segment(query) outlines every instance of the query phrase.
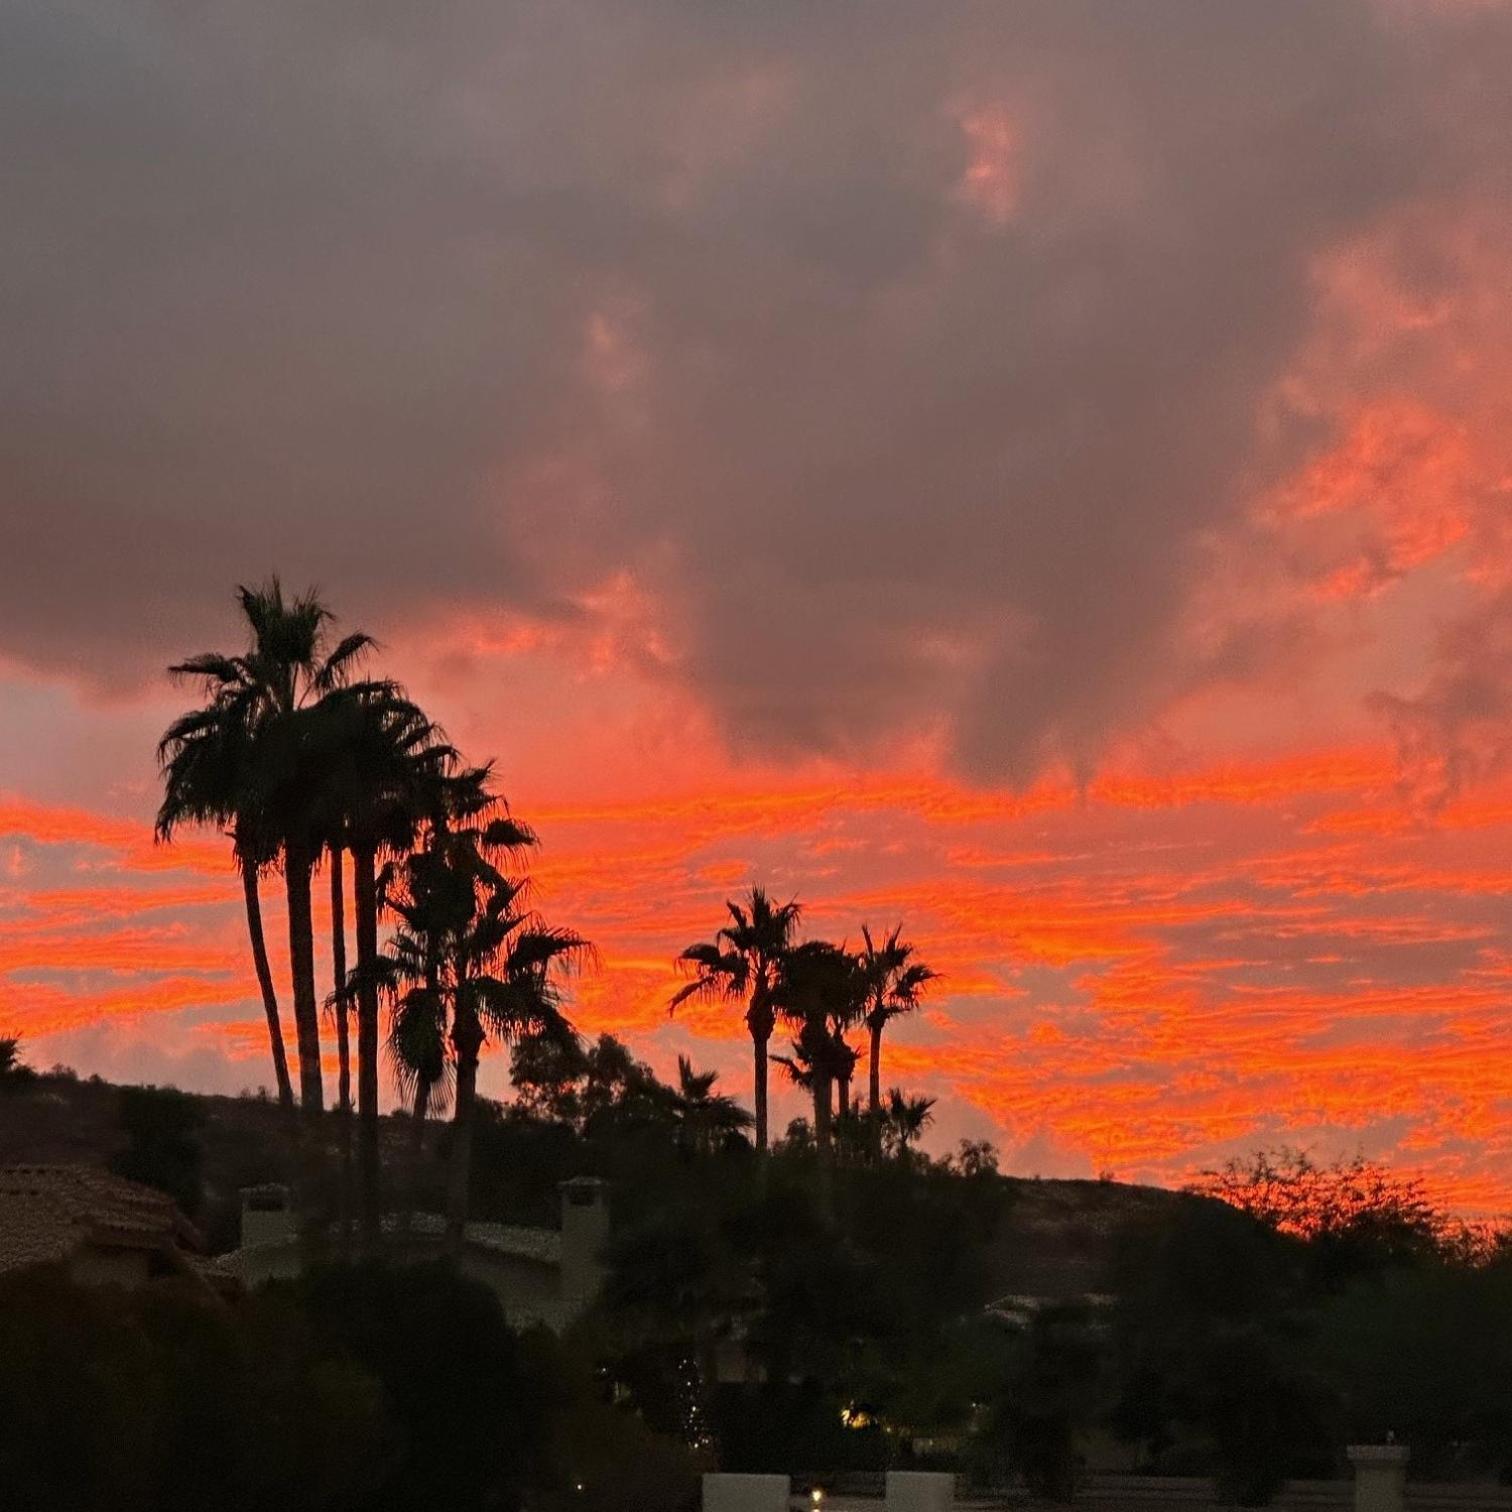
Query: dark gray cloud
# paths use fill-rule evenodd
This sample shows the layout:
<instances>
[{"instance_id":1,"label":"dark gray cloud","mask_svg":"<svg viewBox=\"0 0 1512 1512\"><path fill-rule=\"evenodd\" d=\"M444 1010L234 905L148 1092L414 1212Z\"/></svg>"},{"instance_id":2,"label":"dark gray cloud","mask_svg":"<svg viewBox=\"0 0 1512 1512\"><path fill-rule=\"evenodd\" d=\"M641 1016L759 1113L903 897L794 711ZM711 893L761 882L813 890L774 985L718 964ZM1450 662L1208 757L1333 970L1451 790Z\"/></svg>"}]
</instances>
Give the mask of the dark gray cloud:
<instances>
[{"instance_id":1,"label":"dark gray cloud","mask_svg":"<svg viewBox=\"0 0 1512 1512\"><path fill-rule=\"evenodd\" d=\"M866 748L917 722L944 721L963 765L1020 774L1053 757L1089 760L1110 733L1191 674L1177 632L1198 557L1256 481L1315 439L1301 423L1257 434L1256 415L1310 327L1312 259L1420 193L1449 193L1506 170L1488 59L1512 44L1506 12L1305 0L906 5L888 0L529 0L450 7L23 3L0 18L0 503L8 526L0 653L103 680L131 678L218 631L228 584L273 569L322 582L352 615L381 626L467 603L560 615L585 588L624 568L671 607L682 661L738 743L763 748ZM964 187L984 118L1004 173L974 200Z\"/></svg>"},{"instance_id":2,"label":"dark gray cloud","mask_svg":"<svg viewBox=\"0 0 1512 1512\"><path fill-rule=\"evenodd\" d=\"M1378 692L1371 701L1389 724L1398 745L1404 787L1412 798L1430 808L1440 807L1480 781L1503 772L1512 756L1512 588L1503 588L1442 625L1434 647L1430 671L1423 687L1409 696Z\"/></svg>"}]
</instances>

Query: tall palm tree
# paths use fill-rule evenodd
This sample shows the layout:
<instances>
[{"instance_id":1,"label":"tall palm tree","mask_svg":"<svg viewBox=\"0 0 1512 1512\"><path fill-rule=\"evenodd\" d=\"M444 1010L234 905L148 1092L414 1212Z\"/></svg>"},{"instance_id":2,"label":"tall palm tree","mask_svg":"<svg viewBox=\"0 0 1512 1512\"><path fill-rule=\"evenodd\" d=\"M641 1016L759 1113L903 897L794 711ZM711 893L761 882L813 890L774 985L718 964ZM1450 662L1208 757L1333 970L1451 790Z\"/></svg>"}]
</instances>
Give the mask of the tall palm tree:
<instances>
[{"instance_id":1,"label":"tall palm tree","mask_svg":"<svg viewBox=\"0 0 1512 1512\"><path fill-rule=\"evenodd\" d=\"M412 846L427 816L439 810L454 784L455 751L442 740L438 728L390 681L366 681L333 691L321 704L319 830L333 860L333 876L343 849L352 859L356 968L333 999L339 1025L354 1001L357 1020L357 1090L360 1214L366 1240L376 1242L381 1212L378 1091L379 1029L379 858L382 853L403 854Z\"/></svg>"},{"instance_id":2,"label":"tall palm tree","mask_svg":"<svg viewBox=\"0 0 1512 1512\"><path fill-rule=\"evenodd\" d=\"M748 903L726 902L730 922L718 931L713 940L689 946L678 959L679 965L693 977L671 1000L672 1011L690 999L745 1002L745 1021L753 1042L755 1123L757 1150L768 1148L768 1045L775 1026L777 1008L775 996L783 965L792 948L802 909L796 900L777 906L762 887L752 886Z\"/></svg>"},{"instance_id":3,"label":"tall palm tree","mask_svg":"<svg viewBox=\"0 0 1512 1512\"><path fill-rule=\"evenodd\" d=\"M863 926L864 947L859 956L860 968L865 986L864 1021L869 1034L869 1113L875 1121L882 1112L881 1085L881 1051L883 1030L894 1018L917 1009L926 986L939 978L939 973L914 958L914 946L901 941L900 923L877 945L867 926Z\"/></svg>"},{"instance_id":4,"label":"tall palm tree","mask_svg":"<svg viewBox=\"0 0 1512 1512\"><path fill-rule=\"evenodd\" d=\"M323 1097L310 892L312 871L321 845L309 811L318 776L311 763L316 746L311 718L321 700L344 683L373 642L360 632L329 646L330 611L312 592L287 600L277 577L261 588L239 587L238 602L250 633L248 649L239 654L203 653L172 666L170 675L200 684L206 704L172 725L160 745L160 756L171 783L175 760L185 744L198 740L222 741L233 757L237 789L231 813L244 810L257 816L257 853L266 854L274 844L281 850L287 903L293 1001L299 1065L301 1104L310 1114L321 1110Z\"/></svg>"},{"instance_id":5,"label":"tall palm tree","mask_svg":"<svg viewBox=\"0 0 1512 1512\"><path fill-rule=\"evenodd\" d=\"M248 758L246 732L223 719L219 710L211 708L185 714L168 729L157 751L164 778L164 795L154 830L159 841L170 841L181 824L216 824L229 827L234 860L242 882L245 913L254 969L264 1007L279 1102L286 1110L294 1105L277 995L266 947L259 886L262 872L276 863L277 846L253 807L246 769Z\"/></svg>"},{"instance_id":6,"label":"tall palm tree","mask_svg":"<svg viewBox=\"0 0 1512 1512\"><path fill-rule=\"evenodd\" d=\"M809 941L793 949L785 960L775 993L781 1015L797 1026L792 1055L772 1058L786 1067L793 1081L813 1094L815 1142L822 1153L830 1151L835 1090L847 1086L857 1058L845 1035L859 1020L863 1005L863 985L856 957L842 947L826 941ZM842 1092L841 1113L848 1111L848 1099Z\"/></svg>"},{"instance_id":7,"label":"tall palm tree","mask_svg":"<svg viewBox=\"0 0 1512 1512\"><path fill-rule=\"evenodd\" d=\"M396 1030L390 1041L401 1055L410 1043L432 1047L441 1038L456 1081L447 1201L447 1245L455 1253L461 1249L468 1210L471 1148L480 1052L490 1038L509 1043L537 1033L565 1034L555 973L580 961L589 949L575 932L548 927L524 907L525 880L506 876L493 862L498 853L515 853L535 840L527 828L503 816L462 826L432 825L425 850L398 867L390 900L401 921L380 966L396 997Z\"/></svg>"}]
</instances>

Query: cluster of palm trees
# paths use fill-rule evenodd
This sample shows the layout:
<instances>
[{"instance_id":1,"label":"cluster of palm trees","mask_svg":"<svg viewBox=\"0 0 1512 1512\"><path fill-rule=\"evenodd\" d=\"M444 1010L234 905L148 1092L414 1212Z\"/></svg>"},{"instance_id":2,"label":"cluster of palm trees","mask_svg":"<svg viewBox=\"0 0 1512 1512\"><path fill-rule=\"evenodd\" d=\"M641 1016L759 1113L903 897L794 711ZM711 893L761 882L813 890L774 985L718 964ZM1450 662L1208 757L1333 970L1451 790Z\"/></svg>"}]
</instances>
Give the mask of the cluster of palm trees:
<instances>
[{"instance_id":1,"label":"cluster of palm trees","mask_svg":"<svg viewBox=\"0 0 1512 1512\"><path fill-rule=\"evenodd\" d=\"M392 1005L387 1050L397 1078L421 1118L454 1089L447 1233L459 1243L464 1223L478 1058L485 1041L564 1031L556 978L588 949L576 933L548 927L525 905L527 883L517 864L536 838L495 792L490 765L470 766L394 680L358 675L375 644L360 632L331 643L332 612L312 593L289 599L277 581L237 592L250 637L244 652L196 655L170 668L172 676L199 686L203 702L171 725L158 746L165 787L156 830L165 841L185 824L213 824L226 830L242 882L251 951L264 1007L279 1101L292 1110L295 1099L261 914L262 879L281 873L285 895L300 1107L312 1117L323 1110L322 1001L335 1021L339 1111L352 1110L351 1018L355 1016L359 1210L365 1236L376 1239L381 1211L378 1113L381 1003ZM332 987L324 996L317 989L312 899L315 873L324 864L330 886ZM355 964L346 966L347 861L350 865ZM387 948L380 949L380 924L395 921Z\"/></svg>"},{"instance_id":2,"label":"cluster of palm trees","mask_svg":"<svg viewBox=\"0 0 1512 1512\"><path fill-rule=\"evenodd\" d=\"M906 1097L896 1088L883 1098L881 1072L883 1030L893 1019L915 1010L937 973L915 957L914 947L901 939L901 924L879 939L864 925L859 951L824 940L798 940L802 908L796 901L778 905L764 889L755 885L745 899L727 902L728 921L711 940L689 946L678 959L690 979L672 998L672 1010L691 999L738 1004L753 1043L755 1132L758 1149L768 1148L768 1064L774 1060L813 1097L813 1136L822 1154L832 1149L837 1118L854 1121L851 1085L861 1053L850 1036L863 1029L867 1040L869 1095L864 1115L872 1150L880 1152L889 1141L904 1147L918 1137L930 1115L931 1099ZM791 1054L772 1056L768 1048L779 1021L792 1028Z\"/></svg>"},{"instance_id":3,"label":"cluster of palm trees","mask_svg":"<svg viewBox=\"0 0 1512 1512\"><path fill-rule=\"evenodd\" d=\"M245 650L192 656L169 671L200 690L201 702L170 725L158 747L165 789L156 830L165 842L186 824L224 828L241 879L249 940L264 1011L279 1102L292 1111L296 1100L262 916L262 882L280 875L285 897L299 1106L312 1118L325 1108L322 1005L335 1025L338 1111L357 1114L357 1207L365 1237L376 1239L381 1221L379 1118L380 1059L384 1050L417 1132L452 1099L446 1233L460 1245L466 1216L478 1061L485 1043L576 1043L560 1009L559 976L581 962L590 948L578 934L546 925L530 907L522 859L537 840L495 790L491 765L470 766L398 683L363 671L375 643L361 632L334 638L332 613L313 592L290 598L276 580L237 591L249 638ZM712 941L692 946L678 959L692 976L672 1005L697 997L740 1002L755 1051L755 1132L758 1148L768 1147L768 1061L776 1058L813 1097L815 1141L828 1151L837 1117L851 1114L851 1084L861 1053L850 1037L863 1029L869 1046L871 1145L915 1139L929 1115L928 1100L881 1095L881 1047L885 1025L914 1008L935 976L894 929L879 941L864 927L862 950L797 937L801 911L754 886ZM331 894L331 990L317 988L313 886L323 868ZM691 1110L709 1112L712 1081L683 1064L679 1095ZM780 1021L793 1029L791 1055L770 1057L769 1044ZM731 1120L722 1097L706 1137L713 1139ZM356 956L347 964L348 903ZM380 1034L383 1004L389 1006L387 1042Z\"/></svg>"}]
</instances>

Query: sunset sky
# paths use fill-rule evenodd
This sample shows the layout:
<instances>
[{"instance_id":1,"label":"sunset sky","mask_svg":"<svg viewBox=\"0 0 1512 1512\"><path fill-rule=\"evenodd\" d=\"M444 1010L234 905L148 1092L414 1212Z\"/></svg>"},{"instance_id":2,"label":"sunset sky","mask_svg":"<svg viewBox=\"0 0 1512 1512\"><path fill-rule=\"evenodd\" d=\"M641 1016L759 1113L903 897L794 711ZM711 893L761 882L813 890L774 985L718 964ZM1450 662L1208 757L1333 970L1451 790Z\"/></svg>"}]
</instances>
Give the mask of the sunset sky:
<instances>
[{"instance_id":1,"label":"sunset sky","mask_svg":"<svg viewBox=\"0 0 1512 1512\"><path fill-rule=\"evenodd\" d=\"M1172 1181L1263 1143L1390 1159L1464 1212L1512 1212L1512 92L1512 6L1489 0L951 0L468 0L451 7L61 0L7 6L0 24L0 1023L23 1034L31 1063L230 1092L269 1081L265 1037L227 845L213 833L154 847L155 739L192 696L162 674L183 653L237 646L236 582L314 583L471 756L494 756L513 807L540 829L539 906L599 947L572 1010L581 1029L622 1034L664 1073L685 1050L748 1097L749 1045L731 1014L667 1011L676 951L718 927L724 897L755 880L805 903L809 928L839 938L898 922L945 979L923 1014L891 1035L886 1078L940 1097L934 1143L989 1136L1012 1172Z\"/></svg>"}]
</instances>

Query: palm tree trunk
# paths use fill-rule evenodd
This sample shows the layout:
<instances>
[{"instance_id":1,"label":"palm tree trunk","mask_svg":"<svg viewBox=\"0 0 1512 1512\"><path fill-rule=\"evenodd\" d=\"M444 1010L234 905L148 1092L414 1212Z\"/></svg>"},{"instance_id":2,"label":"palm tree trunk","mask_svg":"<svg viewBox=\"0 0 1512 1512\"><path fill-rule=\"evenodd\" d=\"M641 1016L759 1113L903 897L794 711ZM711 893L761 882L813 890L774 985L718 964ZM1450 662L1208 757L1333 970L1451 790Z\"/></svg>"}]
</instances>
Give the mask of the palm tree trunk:
<instances>
[{"instance_id":1,"label":"palm tree trunk","mask_svg":"<svg viewBox=\"0 0 1512 1512\"><path fill-rule=\"evenodd\" d=\"M330 903L331 907L333 1000L338 1052L338 1107L341 1144L339 1194L340 1236L343 1259L348 1256L352 1230L353 1206L353 1158L349 1007L343 995L347 977L343 851L339 843L330 846Z\"/></svg>"},{"instance_id":2,"label":"palm tree trunk","mask_svg":"<svg viewBox=\"0 0 1512 1512\"><path fill-rule=\"evenodd\" d=\"M378 1050L379 993L376 974L378 951L378 915L375 850L371 845L356 845L352 847L358 987L358 1089L360 1212L364 1240L376 1244L381 1222L378 1092Z\"/></svg>"},{"instance_id":3,"label":"palm tree trunk","mask_svg":"<svg viewBox=\"0 0 1512 1512\"><path fill-rule=\"evenodd\" d=\"M881 1059L882 1023L878 1021L869 1025L869 1113L875 1119L879 1113L881 1101Z\"/></svg>"},{"instance_id":4,"label":"palm tree trunk","mask_svg":"<svg viewBox=\"0 0 1512 1512\"><path fill-rule=\"evenodd\" d=\"M835 1160L833 1130L833 1097L834 1079L828 1071L815 1066L813 1073L815 1143L818 1163L818 1190L822 1209L832 1220L834 1215L834 1170Z\"/></svg>"},{"instance_id":5,"label":"palm tree trunk","mask_svg":"<svg viewBox=\"0 0 1512 1512\"><path fill-rule=\"evenodd\" d=\"M346 988L347 971L345 924L343 850L338 844L330 848L330 887L332 946L332 972L334 988L338 995ZM339 1074L338 1089L338 1107L343 1114L349 1114L352 1106L351 1091L349 1024L346 1003L338 997L335 1006Z\"/></svg>"},{"instance_id":6,"label":"palm tree trunk","mask_svg":"<svg viewBox=\"0 0 1512 1512\"><path fill-rule=\"evenodd\" d=\"M456 1085L447 1197L446 1246L449 1255L460 1255L463 1246L470 1194L470 1165L477 1070L483 1035L474 1013L459 1000L455 1012L453 1036L456 1058Z\"/></svg>"},{"instance_id":7,"label":"palm tree trunk","mask_svg":"<svg viewBox=\"0 0 1512 1512\"><path fill-rule=\"evenodd\" d=\"M768 1150L768 1051L769 1035L759 1035L753 1032L754 1058L754 1102L756 1147L761 1152Z\"/></svg>"},{"instance_id":8,"label":"palm tree trunk","mask_svg":"<svg viewBox=\"0 0 1512 1512\"><path fill-rule=\"evenodd\" d=\"M407 1190L405 1204L399 1220L400 1233L407 1238L412 1228L414 1214L418 1208L425 1139L425 1128L432 1088L430 1082L420 1076L416 1082L411 1114L410 1146L408 1155Z\"/></svg>"},{"instance_id":9,"label":"palm tree trunk","mask_svg":"<svg viewBox=\"0 0 1512 1512\"><path fill-rule=\"evenodd\" d=\"M816 1069L813 1074L814 1123L816 1144L821 1155L828 1156L832 1141L832 1082L829 1076L821 1073Z\"/></svg>"},{"instance_id":10,"label":"palm tree trunk","mask_svg":"<svg viewBox=\"0 0 1512 1512\"><path fill-rule=\"evenodd\" d=\"M840 1077L837 1083L838 1091L839 1111L842 1117L848 1115L850 1111L850 1077Z\"/></svg>"},{"instance_id":11,"label":"palm tree trunk","mask_svg":"<svg viewBox=\"0 0 1512 1512\"><path fill-rule=\"evenodd\" d=\"M256 866L250 863L240 865L243 884L247 924L255 971L266 1015L279 1104L286 1109L292 1109L294 1101L276 993L269 962L262 919L258 876Z\"/></svg>"},{"instance_id":12,"label":"palm tree trunk","mask_svg":"<svg viewBox=\"0 0 1512 1512\"><path fill-rule=\"evenodd\" d=\"M323 1084L320 1058L319 1015L315 985L313 927L311 912L311 858L304 846L291 844L285 848L285 871L291 970L299 1066L301 1107L312 1117L323 1109Z\"/></svg>"},{"instance_id":13,"label":"palm tree trunk","mask_svg":"<svg viewBox=\"0 0 1512 1512\"><path fill-rule=\"evenodd\" d=\"M874 1162L880 1161L882 1153L883 1119L881 1097L881 1046L884 1021L879 1017L875 1021L868 1021L869 1037L869 1105L868 1110L870 1159Z\"/></svg>"}]
</instances>

